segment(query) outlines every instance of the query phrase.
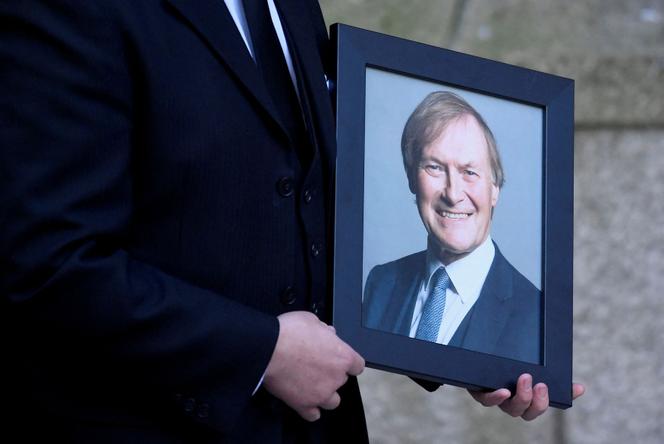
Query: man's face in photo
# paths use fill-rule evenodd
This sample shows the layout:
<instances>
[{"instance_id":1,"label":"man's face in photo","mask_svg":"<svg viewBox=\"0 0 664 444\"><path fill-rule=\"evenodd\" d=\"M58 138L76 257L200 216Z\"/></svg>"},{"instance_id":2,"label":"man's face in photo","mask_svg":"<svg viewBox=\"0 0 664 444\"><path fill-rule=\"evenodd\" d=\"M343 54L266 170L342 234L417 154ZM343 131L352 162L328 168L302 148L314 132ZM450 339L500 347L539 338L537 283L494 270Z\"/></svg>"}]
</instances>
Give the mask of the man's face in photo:
<instances>
[{"instance_id":1,"label":"man's face in photo","mask_svg":"<svg viewBox=\"0 0 664 444\"><path fill-rule=\"evenodd\" d=\"M433 142L423 147L420 160L417 164L413 183L419 214L428 233L429 245L443 263L448 264L467 255L478 247L487 237L490 231L492 211L498 200L499 189L494 183L489 154L489 149L484 133L474 117L466 115L451 122Z\"/></svg>"}]
</instances>

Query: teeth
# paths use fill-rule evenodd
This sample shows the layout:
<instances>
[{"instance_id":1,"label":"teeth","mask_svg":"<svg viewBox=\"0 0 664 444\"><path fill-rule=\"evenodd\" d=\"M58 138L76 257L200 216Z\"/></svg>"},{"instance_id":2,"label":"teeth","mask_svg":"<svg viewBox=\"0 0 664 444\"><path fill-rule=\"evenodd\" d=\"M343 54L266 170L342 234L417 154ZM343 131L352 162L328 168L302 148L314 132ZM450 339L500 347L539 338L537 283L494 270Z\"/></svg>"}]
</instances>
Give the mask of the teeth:
<instances>
[{"instance_id":1,"label":"teeth","mask_svg":"<svg viewBox=\"0 0 664 444\"><path fill-rule=\"evenodd\" d=\"M454 219L464 219L466 218L470 215L466 213L453 213L445 211L443 211L439 214L443 217Z\"/></svg>"}]
</instances>

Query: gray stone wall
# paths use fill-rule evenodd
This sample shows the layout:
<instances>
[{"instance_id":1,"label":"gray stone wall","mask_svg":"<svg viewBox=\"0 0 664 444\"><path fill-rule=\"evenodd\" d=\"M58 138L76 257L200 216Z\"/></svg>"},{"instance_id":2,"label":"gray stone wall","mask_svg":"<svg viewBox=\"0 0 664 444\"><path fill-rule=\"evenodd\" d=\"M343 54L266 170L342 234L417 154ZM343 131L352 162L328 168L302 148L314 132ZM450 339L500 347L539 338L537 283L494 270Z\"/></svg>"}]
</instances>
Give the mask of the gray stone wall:
<instances>
[{"instance_id":1,"label":"gray stone wall","mask_svg":"<svg viewBox=\"0 0 664 444\"><path fill-rule=\"evenodd\" d=\"M447 386L430 395L405 377L369 369L360 378L372 443L664 443L664 290L664 0L455 0L320 0L328 23L341 22L576 79L574 310L574 379L587 384L588 393L566 412L552 409L532 424L510 418L495 409L481 408L461 389Z\"/></svg>"}]
</instances>

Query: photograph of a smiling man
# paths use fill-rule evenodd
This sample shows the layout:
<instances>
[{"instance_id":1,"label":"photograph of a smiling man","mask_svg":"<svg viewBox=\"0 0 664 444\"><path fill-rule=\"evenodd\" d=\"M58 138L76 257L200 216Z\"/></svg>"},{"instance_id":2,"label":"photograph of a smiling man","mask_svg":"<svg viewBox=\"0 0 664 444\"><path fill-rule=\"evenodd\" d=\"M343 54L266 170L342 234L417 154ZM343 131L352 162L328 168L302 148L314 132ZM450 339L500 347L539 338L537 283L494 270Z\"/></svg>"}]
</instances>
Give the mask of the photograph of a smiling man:
<instances>
[{"instance_id":1,"label":"photograph of a smiling man","mask_svg":"<svg viewBox=\"0 0 664 444\"><path fill-rule=\"evenodd\" d=\"M419 218L426 232L426 245L420 245L420 251L371 267L365 281L362 312L364 326L413 338L538 364L541 354L541 291L508 261L491 235L493 215L499 204L505 176L495 137L482 115L459 94L448 91L436 91L430 93L418 104L405 123L401 137L401 154L409 191L414 198Z\"/></svg>"}]
</instances>

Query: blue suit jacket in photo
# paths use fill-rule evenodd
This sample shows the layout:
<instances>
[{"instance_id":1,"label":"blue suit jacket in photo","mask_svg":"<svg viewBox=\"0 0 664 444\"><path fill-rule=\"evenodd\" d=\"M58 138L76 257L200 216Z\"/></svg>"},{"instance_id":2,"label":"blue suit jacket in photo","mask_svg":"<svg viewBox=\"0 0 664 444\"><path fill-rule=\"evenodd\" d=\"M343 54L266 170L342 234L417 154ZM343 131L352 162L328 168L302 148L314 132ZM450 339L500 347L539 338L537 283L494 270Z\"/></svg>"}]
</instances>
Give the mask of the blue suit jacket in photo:
<instances>
[{"instance_id":1,"label":"blue suit jacket in photo","mask_svg":"<svg viewBox=\"0 0 664 444\"><path fill-rule=\"evenodd\" d=\"M448 345L522 361L540 363L541 292L509 263L496 246L495 256L479 297L458 328ZM405 257L373 268L369 273L365 287L363 303L363 326L408 336L415 305L426 264L426 250Z\"/></svg>"}]
</instances>

